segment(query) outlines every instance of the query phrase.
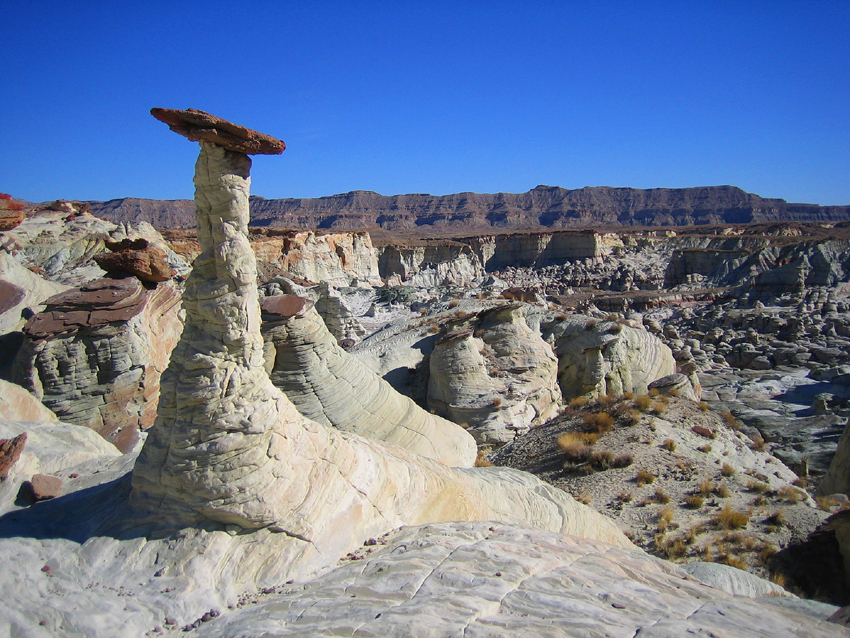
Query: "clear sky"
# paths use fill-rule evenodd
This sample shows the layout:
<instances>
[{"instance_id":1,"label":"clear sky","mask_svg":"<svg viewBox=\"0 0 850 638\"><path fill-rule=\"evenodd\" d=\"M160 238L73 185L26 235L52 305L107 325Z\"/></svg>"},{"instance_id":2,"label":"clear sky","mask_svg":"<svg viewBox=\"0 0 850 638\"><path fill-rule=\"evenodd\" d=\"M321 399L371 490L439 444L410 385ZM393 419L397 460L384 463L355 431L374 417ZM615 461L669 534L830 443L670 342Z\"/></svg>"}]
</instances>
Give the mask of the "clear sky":
<instances>
[{"instance_id":1,"label":"clear sky","mask_svg":"<svg viewBox=\"0 0 850 638\"><path fill-rule=\"evenodd\" d=\"M0 18L5 26L0 43L0 191L29 200L193 197L191 178L198 148L149 116L150 107L198 108L287 141L283 157L254 157L253 193L267 197L315 197L361 189L385 193L523 192L541 183L575 189L584 186L678 187L731 184L766 197L821 204L850 204L850 1L569 1L218 2L214 0L125 2L0 0Z\"/></svg>"}]
</instances>

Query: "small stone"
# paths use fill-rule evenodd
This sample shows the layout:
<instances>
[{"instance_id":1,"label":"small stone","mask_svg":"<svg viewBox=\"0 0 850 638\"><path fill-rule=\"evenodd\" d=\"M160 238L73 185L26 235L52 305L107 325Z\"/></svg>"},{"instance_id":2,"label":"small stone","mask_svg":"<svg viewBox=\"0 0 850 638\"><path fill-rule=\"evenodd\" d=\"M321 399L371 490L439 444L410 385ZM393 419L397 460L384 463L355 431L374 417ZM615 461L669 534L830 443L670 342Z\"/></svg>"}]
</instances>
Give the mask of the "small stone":
<instances>
[{"instance_id":1,"label":"small stone","mask_svg":"<svg viewBox=\"0 0 850 638\"><path fill-rule=\"evenodd\" d=\"M62 490L63 484L62 480L57 477L41 474L35 474L30 481L25 481L21 488L28 491L32 500L36 502L52 499L60 495Z\"/></svg>"},{"instance_id":2,"label":"small stone","mask_svg":"<svg viewBox=\"0 0 850 638\"><path fill-rule=\"evenodd\" d=\"M208 622L213 619L213 616L208 613L205 613L200 619L201 622Z\"/></svg>"},{"instance_id":3,"label":"small stone","mask_svg":"<svg viewBox=\"0 0 850 638\"><path fill-rule=\"evenodd\" d=\"M614 602L616 603L612 603L612 607L618 609L624 609L625 607L625 605L618 603Z\"/></svg>"},{"instance_id":4,"label":"small stone","mask_svg":"<svg viewBox=\"0 0 850 638\"><path fill-rule=\"evenodd\" d=\"M71 473L68 477L74 479L79 477L79 474L77 473Z\"/></svg>"},{"instance_id":5,"label":"small stone","mask_svg":"<svg viewBox=\"0 0 850 638\"><path fill-rule=\"evenodd\" d=\"M45 573L49 573L51 570L50 566L48 565L44 565L41 569L41 571Z\"/></svg>"},{"instance_id":6,"label":"small stone","mask_svg":"<svg viewBox=\"0 0 850 638\"><path fill-rule=\"evenodd\" d=\"M692 426L691 430L695 433L706 438L714 438L713 432L709 429L703 426L696 425L698 426Z\"/></svg>"},{"instance_id":7,"label":"small stone","mask_svg":"<svg viewBox=\"0 0 850 638\"><path fill-rule=\"evenodd\" d=\"M500 577L502 576L502 572L496 572L495 575L496 577Z\"/></svg>"},{"instance_id":8,"label":"small stone","mask_svg":"<svg viewBox=\"0 0 850 638\"><path fill-rule=\"evenodd\" d=\"M365 546L373 546L377 545L377 540L373 538L368 538L364 543Z\"/></svg>"},{"instance_id":9,"label":"small stone","mask_svg":"<svg viewBox=\"0 0 850 638\"><path fill-rule=\"evenodd\" d=\"M166 625L175 625L177 624L177 620L172 617L166 617L164 621Z\"/></svg>"}]
</instances>

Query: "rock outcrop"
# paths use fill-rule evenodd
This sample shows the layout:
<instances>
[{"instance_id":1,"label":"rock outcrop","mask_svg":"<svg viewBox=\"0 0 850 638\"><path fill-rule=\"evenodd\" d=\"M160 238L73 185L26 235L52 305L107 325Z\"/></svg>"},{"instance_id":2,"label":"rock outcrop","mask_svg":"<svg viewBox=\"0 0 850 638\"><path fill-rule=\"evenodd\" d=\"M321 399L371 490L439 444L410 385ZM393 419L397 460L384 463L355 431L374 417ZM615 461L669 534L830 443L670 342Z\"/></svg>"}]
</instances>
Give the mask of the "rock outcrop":
<instances>
[{"instance_id":1,"label":"rock outcrop","mask_svg":"<svg viewBox=\"0 0 850 638\"><path fill-rule=\"evenodd\" d=\"M163 532L195 525L222 524L236 530L265 528L283 536L287 569L295 571L328 565L362 539L403 524L460 519L521 521L547 529L592 536L625 546L630 544L611 523L524 473L501 470L452 469L398 447L327 427L304 418L280 390L273 386L265 369L256 276L256 264L247 239L250 158L245 155L203 142L195 173L198 235L202 251L187 282L183 298L187 324L163 379L158 418L150 432L134 469L131 499L138 525Z\"/></svg>"},{"instance_id":2,"label":"rock outcrop","mask_svg":"<svg viewBox=\"0 0 850 638\"><path fill-rule=\"evenodd\" d=\"M141 238L134 240L125 239L119 242L106 241L104 246L112 252L99 254L94 256L95 262L108 273L114 272L131 274L137 277L142 281L154 283L166 281L172 277L176 272L167 265L167 256L164 250L154 246L150 246L147 240Z\"/></svg>"},{"instance_id":3,"label":"rock outcrop","mask_svg":"<svg viewBox=\"0 0 850 638\"><path fill-rule=\"evenodd\" d=\"M562 315L554 321L544 326L544 339L553 344L558 360L558 379L563 397L567 399L583 396L591 399L603 394L617 397L626 392L645 394L650 383L660 378L674 373L676 365L670 349L659 339L648 332L617 321L602 321L582 315Z\"/></svg>"},{"instance_id":4,"label":"rock outcrop","mask_svg":"<svg viewBox=\"0 0 850 638\"><path fill-rule=\"evenodd\" d=\"M155 419L160 376L183 327L179 318L179 294L173 285L164 282L149 290L135 277L127 276L121 279L99 279L46 300L46 309L30 318L24 328L24 340L15 362L14 379L66 422L90 427L125 451L133 446L139 431L150 427Z\"/></svg>"},{"instance_id":5,"label":"rock outcrop","mask_svg":"<svg viewBox=\"0 0 850 638\"><path fill-rule=\"evenodd\" d=\"M43 303L46 299L66 290L68 286L48 281L20 264L13 256L4 251L0 251L0 335L15 331L20 330L26 321L26 314L43 309Z\"/></svg>"},{"instance_id":6,"label":"rock outcrop","mask_svg":"<svg viewBox=\"0 0 850 638\"><path fill-rule=\"evenodd\" d=\"M521 304L511 304L455 321L448 326L446 333L438 340L430 358L430 374L428 390L428 407L458 423L465 423L478 442L489 445L500 445L510 441L533 425L542 422L556 414L561 396L557 381L558 362L549 344L527 325Z\"/></svg>"},{"instance_id":7,"label":"rock outcrop","mask_svg":"<svg viewBox=\"0 0 850 638\"><path fill-rule=\"evenodd\" d=\"M272 362L270 375L273 384L282 390L302 415L315 422L397 445L448 466L471 467L476 459L476 447L473 438L456 424L429 413L395 390L386 382L341 348L326 327L310 301L297 297L284 295L264 298L262 302L263 332L267 348L267 356Z\"/></svg>"},{"instance_id":8,"label":"rock outcrop","mask_svg":"<svg viewBox=\"0 0 850 638\"><path fill-rule=\"evenodd\" d=\"M843 494L850 495L850 428L846 425L838 443L837 449L826 473L819 483L816 491L817 495L825 496L836 494Z\"/></svg>"}]
</instances>

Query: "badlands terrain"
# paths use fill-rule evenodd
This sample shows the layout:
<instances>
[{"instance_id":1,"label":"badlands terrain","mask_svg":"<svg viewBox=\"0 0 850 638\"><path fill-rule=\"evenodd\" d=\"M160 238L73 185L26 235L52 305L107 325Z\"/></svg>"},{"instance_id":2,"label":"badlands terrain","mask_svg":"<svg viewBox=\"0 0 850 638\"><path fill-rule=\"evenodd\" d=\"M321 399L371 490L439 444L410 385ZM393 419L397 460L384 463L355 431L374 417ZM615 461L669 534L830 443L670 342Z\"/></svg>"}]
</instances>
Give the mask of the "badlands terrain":
<instances>
[{"instance_id":1,"label":"badlands terrain","mask_svg":"<svg viewBox=\"0 0 850 638\"><path fill-rule=\"evenodd\" d=\"M620 227L469 232L465 228L317 230L249 226L250 153L281 153L282 143L200 113L155 110L154 116L201 145L190 212L197 224L157 228L142 219L102 220L88 203L60 201L35 206L4 198L0 250L0 550L3 562L0 634L15 636L153 636L177 631L206 636L682 636L845 636L850 574L850 435L842 437L850 410L850 227L845 210L807 209L815 218L794 222L791 206L746 195L747 206L774 211L758 223L729 223L728 211L699 226L638 227L634 214ZM592 206L622 207L614 195L597 193ZM199 138L201 125L231 134ZM742 207L734 188L727 208Z\"/></svg>"}]
</instances>

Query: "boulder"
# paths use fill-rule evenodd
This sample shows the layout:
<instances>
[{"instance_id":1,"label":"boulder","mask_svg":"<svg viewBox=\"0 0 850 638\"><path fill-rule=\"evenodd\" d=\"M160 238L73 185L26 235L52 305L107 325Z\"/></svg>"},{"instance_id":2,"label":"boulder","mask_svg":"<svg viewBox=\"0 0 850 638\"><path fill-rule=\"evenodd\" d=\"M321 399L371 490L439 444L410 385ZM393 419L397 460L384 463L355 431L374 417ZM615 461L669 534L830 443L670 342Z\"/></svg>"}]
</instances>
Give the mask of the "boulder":
<instances>
[{"instance_id":1,"label":"boulder","mask_svg":"<svg viewBox=\"0 0 850 638\"><path fill-rule=\"evenodd\" d=\"M147 240L140 238L135 240L126 239L119 242L106 241L105 246L112 252L95 255L94 260L102 269L109 273L115 272L132 274L143 281L155 283L169 280L176 272L167 265L167 253L162 249L148 244Z\"/></svg>"},{"instance_id":2,"label":"boulder","mask_svg":"<svg viewBox=\"0 0 850 638\"><path fill-rule=\"evenodd\" d=\"M9 473L12 467L18 460L23 450L28 436L25 432L11 439L4 439L0 440L0 480L5 480Z\"/></svg>"},{"instance_id":3,"label":"boulder","mask_svg":"<svg viewBox=\"0 0 850 638\"><path fill-rule=\"evenodd\" d=\"M15 362L14 379L64 421L92 428L125 451L133 447L139 431L150 427L155 417L160 376L182 328L178 313L179 294L172 284L163 283L148 291L135 276L121 279L100 279L73 290L52 297L46 301L46 309L30 318L24 328L25 339Z\"/></svg>"},{"instance_id":4,"label":"boulder","mask_svg":"<svg viewBox=\"0 0 850 638\"><path fill-rule=\"evenodd\" d=\"M479 444L500 445L509 442L536 424L541 423L557 413L561 395L557 382L557 360L550 345L526 324L522 304L509 304L452 322L447 326L445 334L439 338L430 357L430 375L428 389L428 407L457 423L466 423Z\"/></svg>"},{"instance_id":5,"label":"boulder","mask_svg":"<svg viewBox=\"0 0 850 638\"><path fill-rule=\"evenodd\" d=\"M450 466L472 467L477 451L473 438L457 425L425 411L409 398L398 393L384 380L343 349L325 325L311 301L297 297L284 295L267 297L262 300L263 333L272 383L283 391L301 414L315 422L342 430L389 442Z\"/></svg>"},{"instance_id":6,"label":"boulder","mask_svg":"<svg viewBox=\"0 0 850 638\"><path fill-rule=\"evenodd\" d=\"M25 481L22 486L22 490L28 498L35 502L49 500L55 498L61 494L63 486L62 480L58 477L42 474L35 474L29 481Z\"/></svg>"}]
</instances>

